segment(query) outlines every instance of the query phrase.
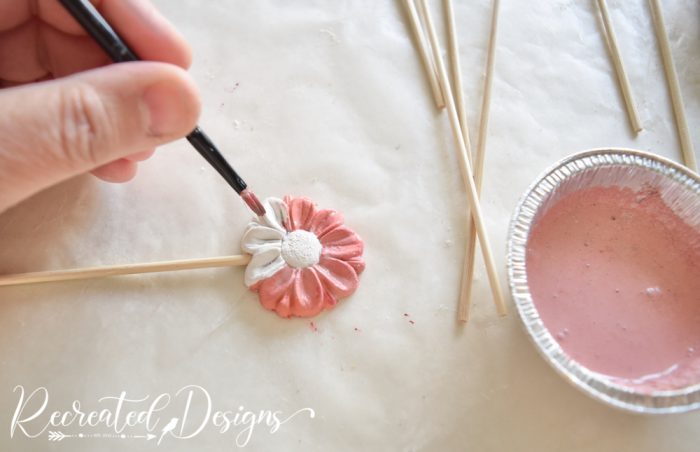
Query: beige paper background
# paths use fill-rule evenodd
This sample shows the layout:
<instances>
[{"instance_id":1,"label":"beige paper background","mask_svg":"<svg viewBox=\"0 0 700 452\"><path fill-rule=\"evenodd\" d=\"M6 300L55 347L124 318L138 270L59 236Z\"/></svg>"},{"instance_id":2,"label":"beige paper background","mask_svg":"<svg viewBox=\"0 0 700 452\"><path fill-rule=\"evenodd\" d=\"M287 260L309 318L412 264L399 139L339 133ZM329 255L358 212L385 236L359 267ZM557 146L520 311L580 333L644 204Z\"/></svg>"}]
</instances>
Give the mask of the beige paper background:
<instances>
[{"instance_id":1,"label":"beige paper background","mask_svg":"<svg viewBox=\"0 0 700 452\"><path fill-rule=\"evenodd\" d=\"M201 123L260 196L305 195L346 214L347 224L365 238L367 268L357 294L315 320L316 333L306 320L283 321L260 307L242 283L242 269L223 269L0 289L0 447L4 450L154 450L155 442L114 440L9 439L9 424L18 399L13 386L48 387L51 409L67 409L76 398L87 408L99 409L98 398L126 391L130 397L156 396L194 383L208 389L216 409L274 409L289 412L312 406L317 418L296 417L273 435L259 427L246 449L256 451L452 451L463 450L614 451L697 450L700 414L650 418L621 413L588 398L567 384L539 357L521 327L512 303L508 318L497 318L480 261L472 323L464 329L454 322L464 240L465 202L446 116L436 112L398 1L156 0L158 7L185 33L195 52L193 75L202 91L204 110ZM646 1L608 2L645 131L636 138L631 134L592 1L533 1L503 1L485 176L483 207L504 288L506 229L519 195L539 173L562 157L591 147L620 146L650 150L675 159L681 155ZM0 216L0 273L233 254L249 215L234 194L183 140L161 149L128 185L107 185L85 176L51 189ZM694 143L700 147L700 4L691 0L663 2ZM456 1L467 108L475 143L491 2ZM188 441L164 440L165 450L234 450L234 434L208 430ZM432 1L436 19L440 2Z\"/></svg>"}]
</instances>

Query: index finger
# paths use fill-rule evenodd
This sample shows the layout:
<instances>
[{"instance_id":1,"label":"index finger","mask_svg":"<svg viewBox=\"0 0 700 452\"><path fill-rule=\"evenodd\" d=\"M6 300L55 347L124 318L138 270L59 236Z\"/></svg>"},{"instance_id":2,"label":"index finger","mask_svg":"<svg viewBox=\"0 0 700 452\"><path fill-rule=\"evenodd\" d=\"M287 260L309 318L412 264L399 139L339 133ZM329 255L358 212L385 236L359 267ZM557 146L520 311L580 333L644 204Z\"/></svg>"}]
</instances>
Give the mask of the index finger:
<instances>
[{"instance_id":1,"label":"index finger","mask_svg":"<svg viewBox=\"0 0 700 452\"><path fill-rule=\"evenodd\" d=\"M191 63L191 50L184 38L168 20L164 18L148 0L90 0L94 5L128 45L141 59L171 63L187 69ZM78 35L85 34L84 30L70 15L57 0L37 0L38 8L37 13L43 21L66 33ZM8 0L0 0L1 3Z\"/></svg>"}]
</instances>

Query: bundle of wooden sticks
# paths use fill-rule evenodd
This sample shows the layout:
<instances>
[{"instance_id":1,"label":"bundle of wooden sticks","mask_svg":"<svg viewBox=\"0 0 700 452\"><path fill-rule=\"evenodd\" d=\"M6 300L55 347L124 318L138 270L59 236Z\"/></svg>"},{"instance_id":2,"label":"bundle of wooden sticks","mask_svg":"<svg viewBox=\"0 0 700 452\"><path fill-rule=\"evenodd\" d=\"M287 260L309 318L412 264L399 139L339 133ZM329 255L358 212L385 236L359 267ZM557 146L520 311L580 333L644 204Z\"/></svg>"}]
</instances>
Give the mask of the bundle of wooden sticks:
<instances>
[{"instance_id":1,"label":"bundle of wooden sticks","mask_svg":"<svg viewBox=\"0 0 700 452\"><path fill-rule=\"evenodd\" d=\"M683 163L690 169L697 172L698 170L687 122L677 74L671 53L669 42L662 10L658 0L649 0L650 10L658 43L669 91L681 147ZM596 0L601 16L604 38L611 56L633 132L637 135L643 128L632 95L632 90L624 66L607 5L606 0Z\"/></svg>"},{"instance_id":2,"label":"bundle of wooden sticks","mask_svg":"<svg viewBox=\"0 0 700 452\"><path fill-rule=\"evenodd\" d=\"M452 77L451 84L442 57L433 21L425 0L403 0L410 28L412 32L438 109L446 108L457 148L461 171L469 202L470 219L466 227L468 239L463 267L458 311L458 320L465 322L469 319L472 294L476 237L478 237L487 271L494 302L499 314L506 315L506 308L496 269L491 254L487 234L483 226L483 218L479 202L479 197L482 185L492 83L494 66L499 7L499 0L492 0L492 14L476 152L472 155L465 108L459 59L459 49L452 0L444 0L448 42L448 51ZM651 13L658 41L671 98L685 166L697 172L696 163L687 124L677 76L672 58L662 12L658 0L649 0ZM605 0L594 0L600 11L604 36L616 72L632 130L636 134L643 129L634 103L629 81L625 71L607 6Z\"/></svg>"},{"instance_id":3,"label":"bundle of wooden sticks","mask_svg":"<svg viewBox=\"0 0 700 452\"><path fill-rule=\"evenodd\" d=\"M497 28L498 24L499 0L493 0L491 23L476 153L472 156L471 143L465 110L459 55L459 49L452 0L445 0L444 4L449 42L448 51L452 72L452 85L449 81L431 14L425 0L404 0L410 27L415 39L431 88L436 106L440 108L446 107L457 149L457 153L462 177L468 197L470 214L467 218L467 244L463 267L457 319L465 323L469 320L472 295L476 241L478 237L495 305L499 315L507 315L507 310L483 219L479 198L482 186L492 82L494 70Z\"/></svg>"}]
</instances>

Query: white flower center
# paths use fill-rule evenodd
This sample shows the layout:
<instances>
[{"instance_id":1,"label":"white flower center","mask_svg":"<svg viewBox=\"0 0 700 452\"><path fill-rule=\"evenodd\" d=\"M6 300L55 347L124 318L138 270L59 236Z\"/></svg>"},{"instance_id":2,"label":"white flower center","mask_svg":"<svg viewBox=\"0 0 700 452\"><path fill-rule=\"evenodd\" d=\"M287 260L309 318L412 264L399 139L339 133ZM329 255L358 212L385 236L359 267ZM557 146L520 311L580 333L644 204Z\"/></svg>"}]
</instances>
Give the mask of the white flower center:
<instances>
[{"instance_id":1,"label":"white flower center","mask_svg":"<svg viewBox=\"0 0 700 452\"><path fill-rule=\"evenodd\" d=\"M287 234L282 242L281 253L283 258L290 267L301 268L312 266L319 262L322 246L315 234L305 230L296 230Z\"/></svg>"}]
</instances>

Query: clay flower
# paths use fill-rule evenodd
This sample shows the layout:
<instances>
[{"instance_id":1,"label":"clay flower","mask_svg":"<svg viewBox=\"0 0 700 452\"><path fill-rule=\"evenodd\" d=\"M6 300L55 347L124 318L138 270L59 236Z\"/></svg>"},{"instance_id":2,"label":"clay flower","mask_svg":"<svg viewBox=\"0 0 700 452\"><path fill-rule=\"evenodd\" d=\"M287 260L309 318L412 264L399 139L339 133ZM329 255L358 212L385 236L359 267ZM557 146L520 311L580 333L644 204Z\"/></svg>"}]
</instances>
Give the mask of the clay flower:
<instances>
[{"instance_id":1,"label":"clay flower","mask_svg":"<svg viewBox=\"0 0 700 452\"><path fill-rule=\"evenodd\" d=\"M359 283L359 274L364 270L365 264L362 258L363 242L357 234L343 225L343 215L335 211L318 209L313 201L307 198L286 196L283 200L269 197L265 202L266 216L252 220L242 238L242 250L253 255L245 271L245 284L252 290L258 292L261 304L267 309L272 310L282 317L311 317L326 309L334 308L339 299L352 295Z\"/></svg>"}]
</instances>

